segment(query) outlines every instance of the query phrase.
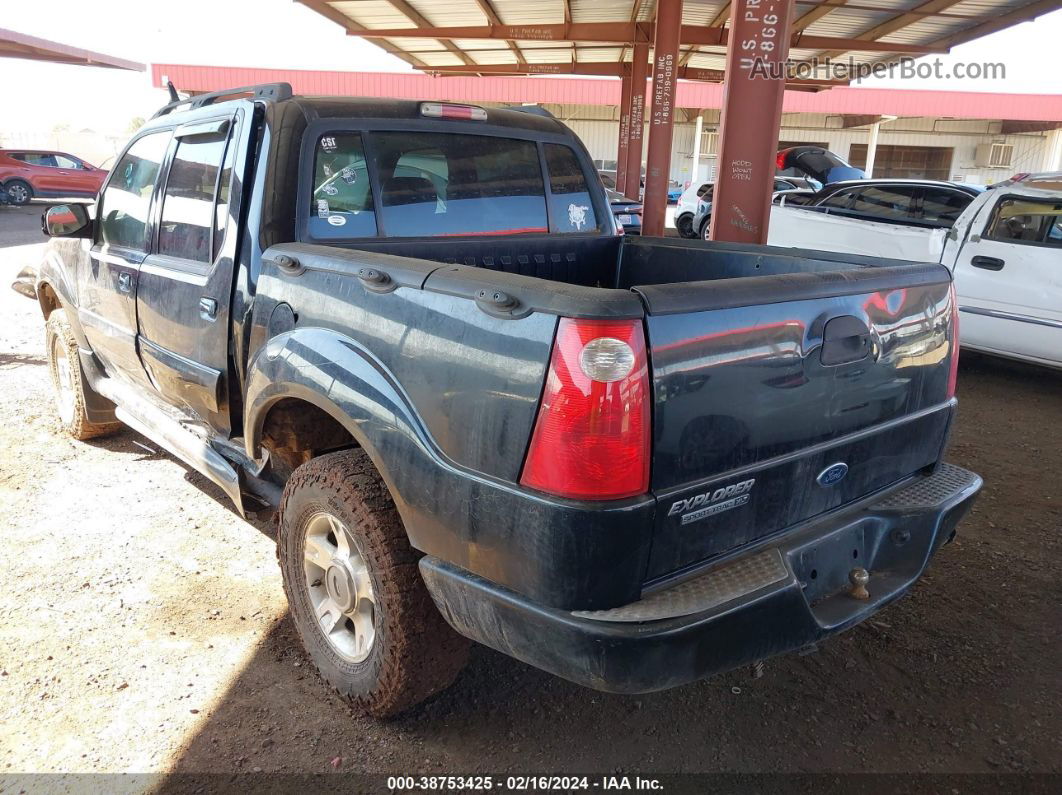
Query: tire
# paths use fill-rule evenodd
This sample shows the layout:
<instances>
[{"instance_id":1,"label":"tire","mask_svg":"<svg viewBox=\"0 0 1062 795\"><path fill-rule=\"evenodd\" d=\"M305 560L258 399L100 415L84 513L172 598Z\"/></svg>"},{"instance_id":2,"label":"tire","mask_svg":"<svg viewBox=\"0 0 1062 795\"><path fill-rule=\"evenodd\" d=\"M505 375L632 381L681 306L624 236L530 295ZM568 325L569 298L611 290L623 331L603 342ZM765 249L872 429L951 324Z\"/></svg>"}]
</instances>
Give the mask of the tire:
<instances>
[{"instance_id":1,"label":"tire","mask_svg":"<svg viewBox=\"0 0 1062 795\"><path fill-rule=\"evenodd\" d=\"M119 430L124 426L119 422L97 423L90 422L86 414L85 383L78 353L78 346L63 309L56 309L50 314L46 323L46 347L57 412L63 430L74 439L83 440L100 437Z\"/></svg>"},{"instance_id":2,"label":"tire","mask_svg":"<svg viewBox=\"0 0 1062 795\"><path fill-rule=\"evenodd\" d=\"M451 685L467 661L470 642L450 628L432 602L418 571L419 554L412 547L387 488L364 450L354 449L323 455L298 467L287 482L279 509L278 554L287 599L298 635L323 678L358 708L377 718L392 717Z\"/></svg>"},{"instance_id":3,"label":"tire","mask_svg":"<svg viewBox=\"0 0 1062 795\"><path fill-rule=\"evenodd\" d=\"M710 235L711 215L707 216L702 224L699 235L700 238L706 241L710 239Z\"/></svg>"},{"instance_id":4,"label":"tire","mask_svg":"<svg viewBox=\"0 0 1062 795\"><path fill-rule=\"evenodd\" d=\"M15 179L10 181L4 186L10 198L12 205L21 206L28 204L33 198L33 190L31 186L22 180Z\"/></svg>"},{"instance_id":5,"label":"tire","mask_svg":"<svg viewBox=\"0 0 1062 795\"><path fill-rule=\"evenodd\" d=\"M695 238L696 236L693 232L692 226L693 216L688 213L684 213L675 219L676 228L680 236L684 238Z\"/></svg>"}]
</instances>

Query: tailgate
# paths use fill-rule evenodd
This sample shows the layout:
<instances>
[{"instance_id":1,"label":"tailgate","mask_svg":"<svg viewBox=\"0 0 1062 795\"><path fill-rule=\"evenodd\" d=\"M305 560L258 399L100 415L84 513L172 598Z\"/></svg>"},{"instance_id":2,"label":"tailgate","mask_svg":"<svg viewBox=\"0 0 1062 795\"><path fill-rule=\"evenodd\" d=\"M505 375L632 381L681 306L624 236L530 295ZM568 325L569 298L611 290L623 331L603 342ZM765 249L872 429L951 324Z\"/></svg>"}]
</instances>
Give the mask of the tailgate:
<instances>
[{"instance_id":1,"label":"tailgate","mask_svg":"<svg viewBox=\"0 0 1062 795\"><path fill-rule=\"evenodd\" d=\"M651 579L723 553L870 494L938 461L952 412L948 391L952 328L948 271L941 266L913 264L901 267L869 268L635 287L648 308L647 327L654 387L652 490L660 501L648 574Z\"/></svg>"}]
</instances>

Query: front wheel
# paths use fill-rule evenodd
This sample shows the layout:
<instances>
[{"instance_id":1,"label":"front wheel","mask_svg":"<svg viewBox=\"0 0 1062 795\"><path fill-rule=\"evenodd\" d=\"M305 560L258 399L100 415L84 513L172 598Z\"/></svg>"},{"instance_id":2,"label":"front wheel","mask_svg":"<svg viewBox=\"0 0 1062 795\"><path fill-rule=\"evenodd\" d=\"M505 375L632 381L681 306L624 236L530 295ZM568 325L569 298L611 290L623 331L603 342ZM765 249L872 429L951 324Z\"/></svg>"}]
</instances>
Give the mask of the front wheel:
<instances>
[{"instance_id":1,"label":"front wheel","mask_svg":"<svg viewBox=\"0 0 1062 795\"><path fill-rule=\"evenodd\" d=\"M85 440L112 433L122 428L121 422L94 423L89 421L86 409L86 399L84 375L81 369L77 343L63 310L58 308L49 315L46 325L46 346L57 411L63 430L74 439Z\"/></svg>"},{"instance_id":2,"label":"front wheel","mask_svg":"<svg viewBox=\"0 0 1062 795\"><path fill-rule=\"evenodd\" d=\"M278 551L284 586L294 623L302 641L323 678L357 706L375 717L391 717L451 685L467 660L469 642L449 627L434 605L417 570L419 555L413 550L389 492L365 451L356 449L319 456L296 469L286 485L280 507Z\"/></svg>"},{"instance_id":3,"label":"front wheel","mask_svg":"<svg viewBox=\"0 0 1062 795\"><path fill-rule=\"evenodd\" d=\"M33 190L29 184L21 180L14 180L6 184L6 189L9 197L12 204L20 206L28 204L33 197Z\"/></svg>"},{"instance_id":4,"label":"front wheel","mask_svg":"<svg viewBox=\"0 0 1062 795\"><path fill-rule=\"evenodd\" d=\"M677 217L675 221L676 229L681 237L686 238L695 238L696 236L693 230L692 225L693 218L691 214L687 213L683 213Z\"/></svg>"},{"instance_id":5,"label":"front wheel","mask_svg":"<svg viewBox=\"0 0 1062 795\"><path fill-rule=\"evenodd\" d=\"M710 240L711 215L705 218L705 219L701 227L700 236L703 240Z\"/></svg>"}]
</instances>

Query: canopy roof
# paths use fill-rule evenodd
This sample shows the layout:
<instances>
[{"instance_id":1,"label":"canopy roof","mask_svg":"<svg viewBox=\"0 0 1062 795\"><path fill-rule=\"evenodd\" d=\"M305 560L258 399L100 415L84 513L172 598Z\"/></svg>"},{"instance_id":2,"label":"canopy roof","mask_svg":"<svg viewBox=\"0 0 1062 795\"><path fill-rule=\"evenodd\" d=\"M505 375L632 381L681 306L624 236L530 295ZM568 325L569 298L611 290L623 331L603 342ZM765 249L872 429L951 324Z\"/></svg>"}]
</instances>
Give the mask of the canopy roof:
<instances>
[{"instance_id":1,"label":"canopy roof","mask_svg":"<svg viewBox=\"0 0 1062 795\"><path fill-rule=\"evenodd\" d=\"M7 57L76 65L94 66L139 71L145 71L144 64L62 44L31 36L6 29L0 28L0 57Z\"/></svg>"},{"instance_id":2,"label":"canopy roof","mask_svg":"<svg viewBox=\"0 0 1062 795\"><path fill-rule=\"evenodd\" d=\"M551 73L622 75L632 56L631 43L652 42L657 0L296 0L345 27L350 35L365 37L423 71L483 74L518 74ZM952 47L1058 9L1058 0L796 0L790 56L795 62L828 56L864 63L945 52ZM685 79L723 80L730 3L719 0L686 0L683 9L680 54Z\"/></svg>"}]
</instances>

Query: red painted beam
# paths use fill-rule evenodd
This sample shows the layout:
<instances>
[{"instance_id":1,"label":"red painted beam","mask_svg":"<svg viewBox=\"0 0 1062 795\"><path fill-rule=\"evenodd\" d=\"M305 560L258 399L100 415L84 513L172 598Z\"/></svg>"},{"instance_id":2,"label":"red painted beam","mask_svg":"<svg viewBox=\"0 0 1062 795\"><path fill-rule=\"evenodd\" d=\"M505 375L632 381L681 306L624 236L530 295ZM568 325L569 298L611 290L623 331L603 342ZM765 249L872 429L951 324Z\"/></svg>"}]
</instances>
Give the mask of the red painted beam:
<instances>
[{"instance_id":1,"label":"red painted beam","mask_svg":"<svg viewBox=\"0 0 1062 795\"><path fill-rule=\"evenodd\" d=\"M630 125L627 161L627 177L624 195L633 200L639 200L641 196L641 185L644 121L649 46L645 43L638 43L632 47Z\"/></svg>"},{"instance_id":2,"label":"red painted beam","mask_svg":"<svg viewBox=\"0 0 1062 795\"><path fill-rule=\"evenodd\" d=\"M621 84L620 120L616 164L616 191L624 193L626 186L627 162L629 149L630 135L631 77L627 75L622 78Z\"/></svg>"},{"instance_id":3,"label":"red painted beam","mask_svg":"<svg viewBox=\"0 0 1062 795\"><path fill-rule=\"evenodd\" d=\"M771 197L785 83L783 78L768 77L787 59L789 34L794 5L793 0L733 0L731 19L734 46L728 49L718 164L713 201L710 235L712 240L764 244L767 239Z\"/></svg>"},{"instance_id":4,"label":"red painted beam","mask_svg":"<svg viewBox=\"0 0 1062 795\"><path fill-rule=\"evenodd\" d=\"M349 35L368 38L495 39L509 40L607 43L625 44L653 39L655 35L655 23L582 23L520 26L502 25L449 27L418 27L349 31ZM914 45L855 38L840 38L805 35L800 32L792 35L792 46L804 49L875 52L921 55L946 52L948 47L939 45ZM726 47L729 39L729 28L685 25L681 27L681 44Z\"/></svg>"},{"instance_id":5,"label":"red painted beam","mask_svg":"<svg viewBox=\"0 0 1062 795\"><path fill-rule=\"evenodd\" d=\"M487 74L504 75L562 75L566 74L623 77L629 75L631 70L630 63L586 63L566 61L564 62L524 64L456 65L423 67L422 71L430 74L449 75ZM724 81L726 75L723 70L678 66L675 73L679 79L720 83ZM848 86L850 81L811 77L787 79L787 87L821 87Z\"/></svg>"},{"instance_id":6,"label":"red painted beam","mask_svg":"<svg viewBox=\"0 0 1062 795\"><path fill-rule=\"evenodd\" d=\"M664 232L670 169L670 158L678 82L676 73L679 57L679 44L682 13L682 0L658 0L652 67L652 81L648 147L642 220L642 233L649 236L662 236Z\"/></svg>"}]
</instances>

